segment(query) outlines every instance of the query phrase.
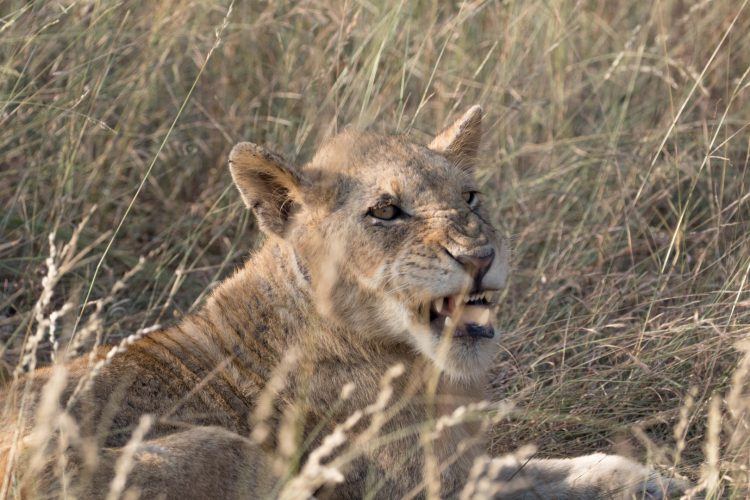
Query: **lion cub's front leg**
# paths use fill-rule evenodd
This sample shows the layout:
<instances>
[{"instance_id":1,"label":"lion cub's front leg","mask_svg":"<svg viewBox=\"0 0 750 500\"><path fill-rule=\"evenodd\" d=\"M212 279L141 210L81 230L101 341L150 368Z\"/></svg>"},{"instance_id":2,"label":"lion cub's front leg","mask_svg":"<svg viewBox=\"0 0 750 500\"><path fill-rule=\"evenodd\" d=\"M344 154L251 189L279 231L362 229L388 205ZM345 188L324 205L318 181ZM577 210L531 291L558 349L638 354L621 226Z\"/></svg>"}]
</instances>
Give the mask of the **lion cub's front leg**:
<instances>
[{"instance_id":1,"label":"lion cub's front leg","mask_svg":"<svg viewBox=\"0 0 750 500\"><path fill-rule=\"evenodd\" d=\"M260 499L269 496L276 482L263 451L251 441L223 428L211 426L198 426L190 429L146 440L138 444L135 449L126 451L125 447L101 449L93 469L84 466L80 456L69 456L69 485L74 495L83 498L106 498L114 491L135 493L139 498L160 498L181 500L213 498L246 498L248 494ZM60 493L59 478L47 470L44 478L26 478L24 489L30 498L53 497Z\"/></svg>"}]
</instances>

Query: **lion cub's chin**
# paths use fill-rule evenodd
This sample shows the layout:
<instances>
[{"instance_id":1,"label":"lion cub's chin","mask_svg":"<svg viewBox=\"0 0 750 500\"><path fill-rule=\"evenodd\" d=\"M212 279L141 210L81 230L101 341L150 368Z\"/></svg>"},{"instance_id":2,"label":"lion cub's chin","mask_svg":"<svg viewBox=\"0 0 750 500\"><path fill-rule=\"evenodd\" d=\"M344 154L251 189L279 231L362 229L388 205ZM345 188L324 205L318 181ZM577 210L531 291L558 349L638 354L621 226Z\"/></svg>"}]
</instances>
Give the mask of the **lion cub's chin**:
<instances>
[{"instance_id":1,"label":"lion cub's chin","mask_svg":"<svg viewBox=\"0 0 750 500\"><path fill-rule=\"evenodd\" d=\"M442 333L436 333L434 324L428 324L420 323L411 330L413 339L419 351L431 360L439 370L455 381L471 381L478 380L486 374L490 367L499 347L498 337L493 322L479 323L469 320L463 316L452 325L448 322L442 329ZM474 319L473 314L487 315L481 311L469 311L469 319Z\"/></svg>"}]
</instances>

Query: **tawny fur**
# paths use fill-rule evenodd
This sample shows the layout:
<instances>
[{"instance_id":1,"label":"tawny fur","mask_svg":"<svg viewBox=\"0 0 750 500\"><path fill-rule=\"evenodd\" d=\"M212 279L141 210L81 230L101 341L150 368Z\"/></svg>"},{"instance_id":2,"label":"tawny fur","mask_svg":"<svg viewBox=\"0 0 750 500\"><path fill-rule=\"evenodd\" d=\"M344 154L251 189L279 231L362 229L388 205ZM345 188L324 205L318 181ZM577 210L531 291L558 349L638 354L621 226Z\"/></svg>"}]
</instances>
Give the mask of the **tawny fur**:
<instances>
[{"instance_id":1,"label":"tawny fur","mask_svg":"<svg viewBox=\"0 0 750 500\"><path fill-rule=\"evenodd\" d=\"M481 109L475 106L425 148L401 138L348 131L326 143L309 164L297 168L263 148L245 142L235 147L230 158L230 169L242 197L268 236L262 248L237 272L218 286L201 310L171 328L149 334L109 360L71 405L68 399L93 364L104 358L107 348L69 363L61 401L77 424L83 441L92 443L94 460L73 445L68 452L66 494L102 498L110 488L116 465L143 414L153 415L154 423L135 453L125 487L147 498L226 498L275 496L286 474L274 465L283 419L294 410L299 465L341 421L376 400L382 375L392 366L401 364L406 372L393 380L393 407L378 435L401 435L396 439L368 446L343 467L345 481L320 488L316 495L339 498L424 496L425 456L421 434L411 430L462 405L482 400L486 373L498 348L497 338L454 342L441 352L441 339L424 326L425 305L430 299L464 290L472 283L471 274L452 257L492 249L496 257L482 284L497 290L503 286L508 268L508 243L489 223L485 209L468 207L463 194L476 189L471 173L481 133ZM594 455L580 458L503 465L496 476L514 486L503 496L523 498L609 498L646 492L660 498L660 486L675 487L646 468L619 456ZM63 486L52 462L31 478L25 437L32 431L38 396L54 371L47 367L19 379L3 393L3 408L17 410L28 393L22 418L11 410L2 431L0 466L12 472L7 491L32 496L59 495ZM485 451L478 425L466 423L441 434L428 450L438 463L440 495L451 498L460 494L473 463ZM258 401L279 364L292 363L266 420L269 436L261 441L252 436ZM367 211L385 197L409 212L410 221L381 224L368 218ZM425 397L433 377L438 377L434 397ZM345 385L355 385L348 400L340 397ZM17 445L13 441L14 425L22 430ZM299 353L289 362L289 352Z\"/></svg>"}]
</instances>

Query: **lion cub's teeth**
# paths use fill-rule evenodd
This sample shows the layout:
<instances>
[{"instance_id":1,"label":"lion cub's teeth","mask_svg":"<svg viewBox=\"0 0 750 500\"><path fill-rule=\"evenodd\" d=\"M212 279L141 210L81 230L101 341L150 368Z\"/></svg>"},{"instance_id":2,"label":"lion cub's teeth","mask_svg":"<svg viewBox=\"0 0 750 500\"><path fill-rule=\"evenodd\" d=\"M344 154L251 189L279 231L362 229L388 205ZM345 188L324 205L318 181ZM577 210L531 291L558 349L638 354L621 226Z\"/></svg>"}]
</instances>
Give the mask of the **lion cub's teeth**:
<instances>
[{"instance_id":1,"label":"lion cub's teeth","mask_svg":"<svg viewBox=\"0 0 750 500\"><path fill-rule=\"evenodd\" d=\"M445 319L444 327L446 330L450 330L453 329L453 322L451 317L449 316L448 315Z\"/></svg>"},{"instance_id":2,"label":"lion cub's teeth","mask_svg":"<svg viewBox=\"0 0 750 500\"><path fill-rule=\"evenodd\" d=\"M440 297L442 298L434 299L433 304L434 308L437 313L441 313L443 309L444 305L444 298Z\"/></svg>"},{"instance_id":3,"label":"lion cub's teeth","mask_svg":"<svg viewBox=\"0 0 750 500\"><path fill-rule=\"evenodd\" d=\"M464 302L466 303L479 301L483 300L491 303L493 292L487 291L485 292L475 293L468 296L464 297Z\"/></svg>"},{"instance_id":4,"label":"lion cub's teeth","mask_svg":"<svg viewBox=\"0 0 750 500\"><path fill-rule=\"evenodd\" d=\"M485 325L489 323L490 321L490 312L488 308L484 308L484 310L480 315L478 323L481 324Z\"/></svg>"},{"instance_id":5,"label":"lion cub's teeth","mask_svg":"<svg viewBox=\"0 0 750 500\"><path fill-rule=\"evenodd\" d=\"M489 323L490 319L490 312L489 308L481 306L467 306L463 311L461 318L462 322L469 323L475 323L481 325L485 325Z\"/></svg>"}]
</instances>

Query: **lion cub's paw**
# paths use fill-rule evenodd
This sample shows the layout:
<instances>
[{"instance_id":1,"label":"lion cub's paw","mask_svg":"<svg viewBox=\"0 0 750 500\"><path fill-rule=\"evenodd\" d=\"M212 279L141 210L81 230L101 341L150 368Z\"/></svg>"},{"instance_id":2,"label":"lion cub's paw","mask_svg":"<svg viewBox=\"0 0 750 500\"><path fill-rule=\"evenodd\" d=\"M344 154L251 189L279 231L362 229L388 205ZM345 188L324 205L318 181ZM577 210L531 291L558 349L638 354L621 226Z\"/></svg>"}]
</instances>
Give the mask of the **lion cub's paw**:
<instances>
[{"instance_id":1,"label":"lion cub's paw","mask_svg":"<svg viewBox=\"0 0 750 500\"><path fill-rule=\"evenodd\" d=\"M678 497L687 490L691 486L688 482L678 478L670 478L662 475L655 471L651 471L651 475L645 483L640 484L635 490L635 498L645 498L651 500L658 500Z\"/></svg>"},{"instance_id":2,"label":"lion cub's paw","mask_svg":"<svg viewBox=\"0 0 750 500\"><path fill-rule=\"evenodd\" d=\"M575 458L576 463L570 474L569 479L572 483L595 485L597 490L601 492L606 498L639 499L657 500L673 498L686 490L690 485L685 481L677 478L670 478L663 475L651 468L621 456L597 453L596 454Z\"/></svg>"}]
</instances>

